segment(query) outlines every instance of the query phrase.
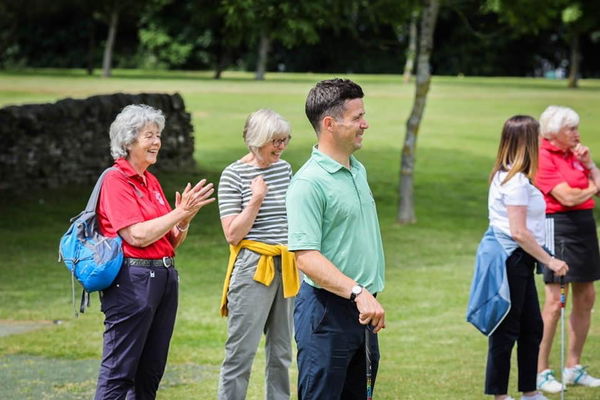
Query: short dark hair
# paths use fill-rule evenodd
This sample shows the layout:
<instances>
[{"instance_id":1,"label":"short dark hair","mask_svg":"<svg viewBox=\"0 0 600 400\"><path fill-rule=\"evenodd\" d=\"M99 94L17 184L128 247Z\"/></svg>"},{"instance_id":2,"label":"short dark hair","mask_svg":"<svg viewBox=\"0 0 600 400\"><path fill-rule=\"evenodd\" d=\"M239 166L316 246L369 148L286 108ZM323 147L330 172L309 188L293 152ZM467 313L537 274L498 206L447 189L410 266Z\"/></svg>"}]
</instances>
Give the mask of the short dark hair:
<instances>
[{"instance_id":1,"label":"short dark hair","mask_svg":"<svg viewBox=\"0 0 600 400\"><path fill-rule=\"evenodd\" d=\"M305 109L306 114L312 126L318 134L321 120L326 116L331 116L335 118L341 117L344 111L345 101L364 97L364 93L359 85L350 80L335 78L337 79L324 80L319 82L310 90L306 100Z\"/></svg>"}]
</instances>

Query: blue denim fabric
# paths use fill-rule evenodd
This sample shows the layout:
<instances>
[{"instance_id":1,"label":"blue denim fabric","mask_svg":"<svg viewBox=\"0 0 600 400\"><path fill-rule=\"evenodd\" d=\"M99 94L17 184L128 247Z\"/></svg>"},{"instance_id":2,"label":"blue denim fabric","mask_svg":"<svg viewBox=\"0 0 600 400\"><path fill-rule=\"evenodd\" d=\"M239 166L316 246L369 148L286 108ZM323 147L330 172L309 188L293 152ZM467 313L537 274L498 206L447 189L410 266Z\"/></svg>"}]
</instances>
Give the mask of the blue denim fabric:
<instances>
[{"instance_id":1,"label":"blue denim fabric","mask_svg":"<svg viewBox=\"0 0 600 400\"><path fill-rule=\"evenodd\" d=\"M369 334L372 372L372 384L374 388L379 362L379 352L377 336L358 322L358 311L354 302L321 289L315 288L304 282L296 299L294 318L296 332L295 336L298 349L298 400L334 400L338 399L349 400L362 400L366 398L366 372L365 335Z\"/></svg>"},{"instance_id":2,"label":"blue denim fabric","mask_svg":"<svg viewBox=\"0 0 600 400\"><path fill-rule=\"evenodd\" d=\"M509 237L495 232L490 226L482 238L477 251L474 276L472 281L466 317L467 321L471 323L481 332L485 335L490 336L510 311L511 304L510 293L506 271L506 261L509 255L507 248L515 250L510 242L515 242Z\"/></svg>"}]
</instances>

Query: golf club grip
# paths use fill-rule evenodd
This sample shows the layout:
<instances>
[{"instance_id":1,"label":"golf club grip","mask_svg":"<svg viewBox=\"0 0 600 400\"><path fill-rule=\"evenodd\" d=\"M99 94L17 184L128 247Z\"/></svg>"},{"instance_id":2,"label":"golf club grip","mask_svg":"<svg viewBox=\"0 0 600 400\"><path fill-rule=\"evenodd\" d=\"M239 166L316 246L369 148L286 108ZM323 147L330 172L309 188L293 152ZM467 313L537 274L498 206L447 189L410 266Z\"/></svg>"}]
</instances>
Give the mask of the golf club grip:
<instances>
[{"instance_id":1,"label":"golf club grip","mask_svg":"<svg viewBox=\"0 0 600 400\"><path fill-rule=\"evenodd\" d=\"M564 275L559 277L560 287L560 298L561 308L564 309L566 304L565 285L564 279Z\"/></svg>"},{"instance_id":2,"label":"golf club grip","mask_svg":"<svg viewBox=\"0 0 600 400\"><path fill-rule=\"evenodd\" d=\"M365 329L365 347L366 369L366 400L372 400L372 390L373 392L372 383L372 365L370 347L370 334L368 326Z\"/></svg>"}]
</instances>

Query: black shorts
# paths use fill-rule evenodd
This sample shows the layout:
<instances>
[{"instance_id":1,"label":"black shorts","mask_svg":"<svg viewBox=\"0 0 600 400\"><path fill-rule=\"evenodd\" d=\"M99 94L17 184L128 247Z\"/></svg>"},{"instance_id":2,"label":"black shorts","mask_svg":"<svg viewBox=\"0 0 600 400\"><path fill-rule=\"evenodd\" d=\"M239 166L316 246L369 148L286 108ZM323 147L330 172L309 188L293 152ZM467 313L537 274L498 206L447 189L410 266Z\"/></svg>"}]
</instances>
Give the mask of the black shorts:
<instances>
[{"instance_id":1,"label":"black shorts","mask_svg":"<svg viewBox=\"0 0 600 400\"><path fill-rule=\"evenodd\" d=\"M588 210L577 210L546 215L546 246L558 258L565 261L570 269L565 277L565 282L590 282L600 279L600 254L595 222L592 209ZM559 283L558 279L549 268L543 266L544 283Z\"/></svg>"}]
</instances>

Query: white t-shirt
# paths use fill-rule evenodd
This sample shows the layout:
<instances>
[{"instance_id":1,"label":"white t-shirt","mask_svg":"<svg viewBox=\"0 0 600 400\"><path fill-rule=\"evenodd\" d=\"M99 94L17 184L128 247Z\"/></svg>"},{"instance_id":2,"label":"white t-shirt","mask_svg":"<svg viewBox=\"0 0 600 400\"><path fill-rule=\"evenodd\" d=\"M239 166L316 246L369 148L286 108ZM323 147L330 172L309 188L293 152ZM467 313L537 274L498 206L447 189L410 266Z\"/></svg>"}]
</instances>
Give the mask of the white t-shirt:
<instances>
[{"instance_id":1,"label":"white t-shirt","mask_svg":"<svg viewBox=\"0 0 600 400\"><path fill-rule=\"evenodd\" d=\"M508 173L504 171L498 171L494 177L489 190L488 205L490 225L506 235L511 236L507 211L507 206L527 206L527 211L526 226L533 234L538 244L544 245L545 241L545 229L544 231L546 205L542 193L534 186L530 182L526 175L522 173L515 174L509 181L504 184L501 183Z\"/></svg>"}]
</instances>

